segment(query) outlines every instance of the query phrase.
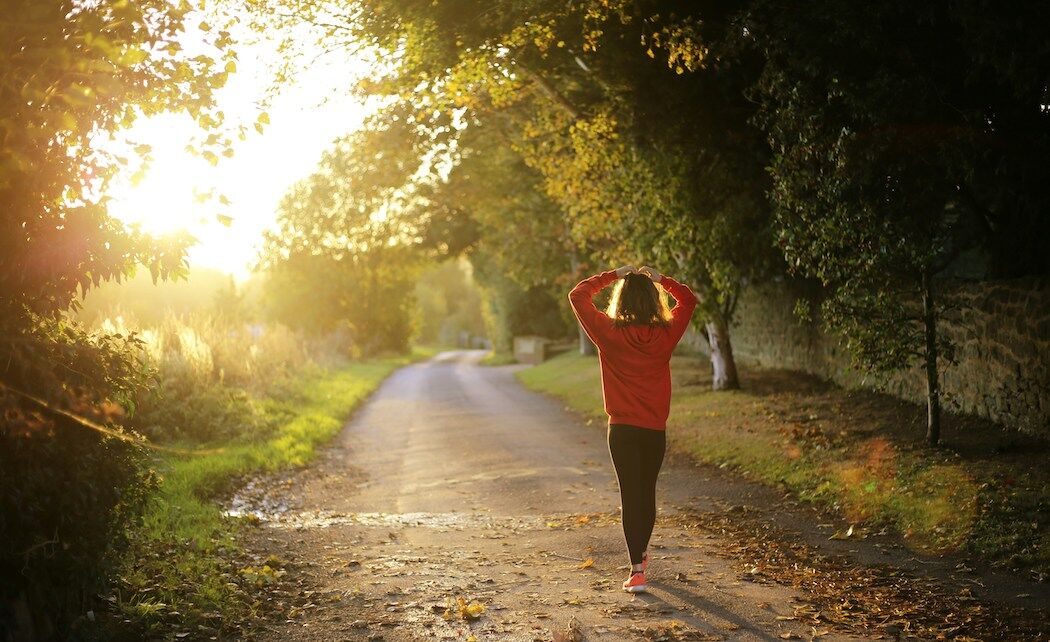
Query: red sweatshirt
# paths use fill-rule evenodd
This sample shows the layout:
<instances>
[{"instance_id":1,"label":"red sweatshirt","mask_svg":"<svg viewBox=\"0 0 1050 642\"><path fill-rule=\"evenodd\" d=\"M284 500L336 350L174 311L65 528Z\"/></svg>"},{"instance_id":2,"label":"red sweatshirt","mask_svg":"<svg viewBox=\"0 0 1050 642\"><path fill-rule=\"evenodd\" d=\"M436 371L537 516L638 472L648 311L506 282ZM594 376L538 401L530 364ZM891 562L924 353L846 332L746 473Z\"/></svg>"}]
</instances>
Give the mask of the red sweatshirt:
<instances>
[{"instance_id":1,"label":"red sweatshirt","mask_svg":"<svg viewBox=\"0 0 1050 642\"><path fill-rule=\"evenodd\" d=\"M661 277L660 285L678 302L672 311L673 318L669 326L640 325L616 327L611 319L593 304L592 297L619 278L614 271L607 271L582 281L569 293L569 299L575 313L585 331L598 348L605 410L609 416L609 423L621 423L649 429L664 430L669 413L671 386L669 361L673 350L685 332L697 303L696 297L689 288L666 276Z\"/></svg>"}]
</instances>

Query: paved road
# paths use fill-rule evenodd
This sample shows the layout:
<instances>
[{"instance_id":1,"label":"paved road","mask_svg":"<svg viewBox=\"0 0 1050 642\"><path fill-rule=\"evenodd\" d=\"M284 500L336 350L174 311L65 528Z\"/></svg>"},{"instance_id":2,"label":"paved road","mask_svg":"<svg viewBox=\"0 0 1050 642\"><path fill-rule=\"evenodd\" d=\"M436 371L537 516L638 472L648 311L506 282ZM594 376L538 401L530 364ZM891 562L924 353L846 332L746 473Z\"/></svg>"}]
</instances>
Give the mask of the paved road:
<instances>
[{"instance_id":1,"label":"paved road","mask_svg":"<svg viewBox=\"0 0 1050 642\"><path fill-rule=\"evenodd\" d=\"M429 362L409 366L393 374L355 416L333 446L309 470L247 490L246 502L267 508L265 526L257 530L254 546L289 560L289 576L299 583L284 622L263 627L262 640L469 640L633 640L640 639L747 640L811 639L812 629L790 618L801 596L792 588L747 580L727 556L717 533L696 531L688 521L689 510L725 507L728 500L771 502L758 487L711 481L686 462L667 462L660 484L660 516L652 542L651 594L633 597L618 590L628 564L618 520L619 502L602 426L584 424L553 400L522 388L513 377L514 367L487 368L476 365L483 352L445 352ZM445 608L459 597L485 607L476 620ZM867 639L829 633L820 640Z\"/></svg>"}]
</instances>

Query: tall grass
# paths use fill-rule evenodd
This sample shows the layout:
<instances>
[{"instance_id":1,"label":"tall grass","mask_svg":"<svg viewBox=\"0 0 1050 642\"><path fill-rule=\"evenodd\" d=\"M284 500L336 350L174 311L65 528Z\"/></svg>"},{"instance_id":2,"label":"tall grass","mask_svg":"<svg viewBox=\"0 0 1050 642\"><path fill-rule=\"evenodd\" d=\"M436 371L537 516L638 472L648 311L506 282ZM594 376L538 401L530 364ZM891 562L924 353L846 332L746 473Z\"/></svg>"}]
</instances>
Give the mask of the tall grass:
<instances>
[{"instance_id":1,"label":"tall grass","mask_svg":"<svg viewBox=\"0 0 1050 642\"><path fill-rule=\"evenodd\" d=\"M111 316L101 322L100 329L108 332L137 333L142 342L142 360L153 373L154 381L136 399L129 425L155 441L204 443L229 440L244 435L266 436L282 416L278 408L266 406L268 396L279 396L288 383L306 374L318 372L334 361L321 348L283 326L247 323L221 316L168 314L157 325L136 329L134 321L123 316Z\"/></svg>"},{"instance_id":2,"label":"tall grass","mask_svg":"<svg viewBox=\"0 0 1050 642\"><path fill-rule=\"evenodd\" d=\"M99 324L102 330L112 332L138 332L148 356L159 369L162 375L191 377L212 383L217 381L254 389L263 389L274 377L290 373L311 363L317 352L316 345L282 325L254 323L216 316L198 313L186 316L169 314L158 324L142 327L122 315L107 317Z\"/></svg>"}]
</instances>

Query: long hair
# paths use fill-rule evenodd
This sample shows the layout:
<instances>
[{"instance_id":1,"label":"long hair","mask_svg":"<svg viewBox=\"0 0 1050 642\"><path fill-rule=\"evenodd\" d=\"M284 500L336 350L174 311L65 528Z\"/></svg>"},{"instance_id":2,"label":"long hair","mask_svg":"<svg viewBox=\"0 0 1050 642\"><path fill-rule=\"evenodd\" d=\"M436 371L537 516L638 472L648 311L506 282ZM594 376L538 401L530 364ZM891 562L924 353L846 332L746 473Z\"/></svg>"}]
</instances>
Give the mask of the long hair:
<instances>
[{"instance_id":1,"label":"long hair","mask_svg":"<svg viewBox=\"0 0 1050 642\"><path fill-rule=\"evenodd\" d=\"M654 284L650 278L644 275L631 273L615 284L606 313L612 319L615 326L622 327L632 325L665 326L670 323L672 316L667 303L666 294Z\"/></svg>"}]
</instances>

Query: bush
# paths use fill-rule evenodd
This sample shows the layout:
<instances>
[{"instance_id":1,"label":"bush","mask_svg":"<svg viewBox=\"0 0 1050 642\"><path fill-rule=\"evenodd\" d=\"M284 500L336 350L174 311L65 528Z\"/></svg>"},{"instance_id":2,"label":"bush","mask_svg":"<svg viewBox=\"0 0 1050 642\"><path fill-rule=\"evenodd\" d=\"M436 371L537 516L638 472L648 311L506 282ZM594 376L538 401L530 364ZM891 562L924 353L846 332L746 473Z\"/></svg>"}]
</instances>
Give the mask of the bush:
<instances>
[{"instance_id":1,"label":"bush","mask_svg":"<svg viewBox=\"0 0 1050 642\"><path fill-rule=\"evenodd\" d=\"M103 584L116 557L126 546L125 533L140 513L144 498L152 488L152 476L136 439L116 426L122 419L126 402L145 381L149 369L136 357L142 346L135 338L113 333L90 334L62 317L39 316L24 308L0 315L0 363L4 364L0 393L0 563L0 638L10 626L10 610L3 609L14 601L30 612L36 623L28 635L32 640L64 635L78 616L83 615L88 597Z\"/></svg>"},{"instance_id":2,"label":"bush","mask_svg":"<svg viewBox=\"0 0 1050 642\"><path fill-rule=\"evenodd\" d=\"M66 419L55 421L51 430L28 430L25 421L4 421L0 426L0 524L0 599L25 603L34 619L34 639L45 639L56 635L64 637L77 625L77 618L89 610L92 596L101 590L119 555L127 548L127 533L139 519L146 498L155 488L155 479L140 445L98 433ZM35 411L27 408L30 422ZM4 630L0 619L0 638Z\"/></svg>"},{"instance_id":3,"label":"bush","mask_svg":"<svg viewBox=\"0 0 1050 642\"><path fill-rule=\"evenodd\" d=\"M252 399L244 390L223 385L214 384L188 377L168 376L162 378L157 386L145 392L137 401L139 409L130 422L134 428L154 441L189 441L201 443L232 439L239 436L257 432L264 427L262 414Z\"/></svg>"},{"instance_id":4,"label":"bush","mask_svg":"<svg viewBox=\"0 0 1050 642\"><path fill-rule=\"evenodd\" d=\"M312 363L305 342L291 331L280 325L265 326L234 322L227 319L196 316L184 318L169 314L159 325L142 331L144 356L157 370L156 385L140 393L134 400L135 412L129 424L150 438L159 441L189 441L201 443L234 439L242 436L263 437L281 417L260 407L252 392L265 393ZM122 331L129 321L118 316L103 322L103 330Z\"/></svg>"},{"instance_id":5,"label":"bush","mask_svg":"<svg viewBox=\"0 0 1050 642\"><path fill-rule=\"evenodd\" d=\"M555 339L565 338L571 335L572 324L562 314L569 307L562 304L562 300L552 294L553 288L546 286L536 286L525 288L507 277L497 274L486 274L483 290L486 303L484 312L488 336L492 339L494 350L499 353L510 352L514 336L537 335Z\"/></svg>"}]
</instances>

